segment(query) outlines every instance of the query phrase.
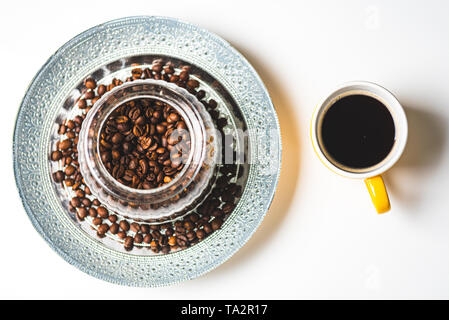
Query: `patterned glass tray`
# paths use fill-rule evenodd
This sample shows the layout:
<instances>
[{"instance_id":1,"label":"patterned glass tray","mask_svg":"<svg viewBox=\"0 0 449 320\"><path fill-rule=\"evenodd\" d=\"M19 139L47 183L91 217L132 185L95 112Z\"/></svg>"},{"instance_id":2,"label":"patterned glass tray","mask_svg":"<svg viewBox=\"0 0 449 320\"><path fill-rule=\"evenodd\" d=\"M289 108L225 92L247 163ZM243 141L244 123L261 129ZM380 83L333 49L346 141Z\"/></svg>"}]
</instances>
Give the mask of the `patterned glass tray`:
<instances>
[{"instance_id":1,"label":"patterned glass tray","mask_svg":"<svg viewBox=\"0 0 449 320\"><path fill-rule=\"evenodd\" d=\"M171 284L196 277L211 270L232 256L250 237L261 222L273 198L280 171L281 154L279 125L276 114L266 89L255 71L242 55L221 38L193 25L170 18L156 17L131 17L115 20L89 29L71 40L59 49L38 72L27 90L17 117L13 145L14 168L17 186L24 206L35 228L54 249L67 261L90 275L118 284L134 286L158 286ZM98 71L101 66L113 66L122 61L129 61L146 56L163 56L184 61L207 74L212 80L210 86L223 93L232 103L229 108L237 108L248 131L248 151L250 162L246 184L239 202L220 230L214 232L211 236L187 249L165 255L141 255L131 254L106 246L88 235L70 216L51 179L51 167L49 163L50 142L54 139L55 124L79 85L85 77Z\"/></svg>"}]
</instances>

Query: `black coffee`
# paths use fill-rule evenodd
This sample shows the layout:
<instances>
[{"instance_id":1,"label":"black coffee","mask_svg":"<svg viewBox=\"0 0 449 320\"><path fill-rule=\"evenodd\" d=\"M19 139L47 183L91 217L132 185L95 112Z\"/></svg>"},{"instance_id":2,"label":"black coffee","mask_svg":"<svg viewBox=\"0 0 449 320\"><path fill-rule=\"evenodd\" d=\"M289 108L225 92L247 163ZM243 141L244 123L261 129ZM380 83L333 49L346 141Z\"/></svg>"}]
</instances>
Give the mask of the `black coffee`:
<instances>
[{"instance_id":1,"label":"black coffee","mask_svg":"<svg viewBox=\"0 0 449 320\"><path fill-rule=\"evenodd\" d=\"M372 97L364 95L351 95L342 98L334 103L325 114L322 125L322 142L329 155L342 165L352 168L360 169L370 167L382 161L388 155L392 148L395 140L395 126L391 115L388 109L378 100Z\"/></svg>"}]
</instances>

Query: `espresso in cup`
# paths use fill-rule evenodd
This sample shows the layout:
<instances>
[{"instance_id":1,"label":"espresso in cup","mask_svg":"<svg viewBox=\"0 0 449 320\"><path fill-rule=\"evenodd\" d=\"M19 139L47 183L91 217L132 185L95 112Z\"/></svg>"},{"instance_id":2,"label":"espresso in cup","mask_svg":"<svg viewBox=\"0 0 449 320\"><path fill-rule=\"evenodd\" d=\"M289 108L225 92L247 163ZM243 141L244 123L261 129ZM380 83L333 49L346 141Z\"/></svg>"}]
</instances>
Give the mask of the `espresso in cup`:
<instances>
[{"instance_id":1,"label":"espresso in cup","mask_svg":"<svg viewBox=\"0 0 449 320\"><path fill-rule=\"evenodd\" d=\"M394 95L384 88L374 83L363 81L355 81L341 85L323 100L317 107L313 115L311 126L311 137L314 149L320 160L332 171L345 177L364 180L374 205L378 213L383 213L390 210L390 203L387 191L381 175L396 163L400 157L406 145L408 130L406 115L401 105Z\"/></svg>"},{"instance_id":2,"label":"espresso in cup","mask_svg":"<svg viewBox=\"0 0 449 320\"><path fill-rule=\"evenodd\" d=\"M395 141L395 127L392 115L386 106L380 101L374 97L363 94L354 94L345 96L334 102L326 112L322 120L321 129L321 140L324 151L334 164L344 169L360 171L368 169L382 162L388 155L392 149Z\"/></svg>"}]
</instances>

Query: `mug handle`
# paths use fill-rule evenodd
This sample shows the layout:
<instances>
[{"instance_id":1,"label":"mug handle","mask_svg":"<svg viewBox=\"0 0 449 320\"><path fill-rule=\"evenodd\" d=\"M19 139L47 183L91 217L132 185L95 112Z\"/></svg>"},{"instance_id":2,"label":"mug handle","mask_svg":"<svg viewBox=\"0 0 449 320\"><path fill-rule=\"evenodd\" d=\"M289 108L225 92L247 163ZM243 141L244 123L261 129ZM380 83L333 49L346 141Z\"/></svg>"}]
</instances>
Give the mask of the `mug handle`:
<instances>
[{"instance_id":1,"label":"mug handle","mask_svg":"<svg viewBox=\"0 0 449 320\"><path fill-rule=\"evenodd\" d=\"M364 180L367 187L373 203L376 209L378 214L384 213L390 210L391 207L387 191L386 190L385 184L382 177L379 175L374 177L368 178Z\"/></svg>"}]
</instances>

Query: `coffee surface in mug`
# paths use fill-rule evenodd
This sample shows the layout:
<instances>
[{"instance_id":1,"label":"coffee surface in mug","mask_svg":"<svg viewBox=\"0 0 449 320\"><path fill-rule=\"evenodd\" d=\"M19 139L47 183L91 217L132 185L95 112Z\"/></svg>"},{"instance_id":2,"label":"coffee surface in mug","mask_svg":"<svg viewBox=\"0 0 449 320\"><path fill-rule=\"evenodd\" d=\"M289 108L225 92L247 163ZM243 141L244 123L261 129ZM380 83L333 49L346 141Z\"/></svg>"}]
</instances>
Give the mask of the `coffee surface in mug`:
<instances>
[{"instance_id":1,"label":"coffee surface in mug","mask_svg":"<svg viewBox=\"0 0 449 320\"><path fill-rule=\"evenodd\" d=\"M386 106L381 102L375 98L367 95L357 94L345 96L332 104L324 116L321 129L322 143L328 154L336 161L346 167L360 169L367 168L375 165L385 159L390 152L395 141L395 128L393 118Z\"/></svg>"}]
</instances>

